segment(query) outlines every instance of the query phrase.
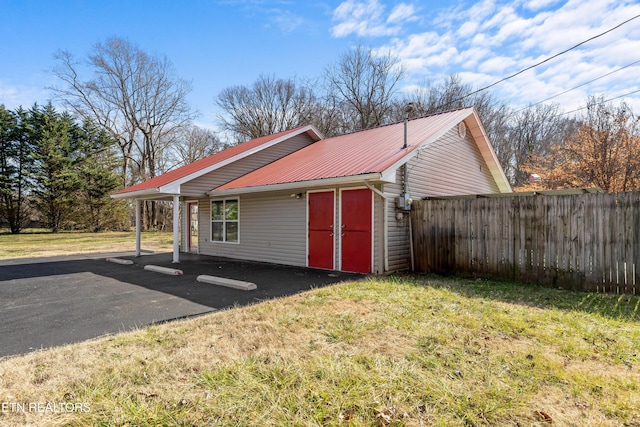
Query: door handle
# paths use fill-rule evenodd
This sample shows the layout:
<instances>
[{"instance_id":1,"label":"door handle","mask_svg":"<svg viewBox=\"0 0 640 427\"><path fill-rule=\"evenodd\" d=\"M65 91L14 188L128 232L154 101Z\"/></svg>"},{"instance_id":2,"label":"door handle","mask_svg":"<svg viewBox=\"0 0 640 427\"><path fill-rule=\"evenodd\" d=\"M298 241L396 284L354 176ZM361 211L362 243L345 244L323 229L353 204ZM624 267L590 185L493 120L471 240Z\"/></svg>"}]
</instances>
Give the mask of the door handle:
<instances>
[{"instance_id":1,"label":"door handle","mask_svg":"<svg viewBox=\"0 0 640 427\"><path fill-rule=\"evenodd\" d=\"M343 233L342 232L341 237L345 237L345 235L347 234Z\"/></svg>"}]
</instances>

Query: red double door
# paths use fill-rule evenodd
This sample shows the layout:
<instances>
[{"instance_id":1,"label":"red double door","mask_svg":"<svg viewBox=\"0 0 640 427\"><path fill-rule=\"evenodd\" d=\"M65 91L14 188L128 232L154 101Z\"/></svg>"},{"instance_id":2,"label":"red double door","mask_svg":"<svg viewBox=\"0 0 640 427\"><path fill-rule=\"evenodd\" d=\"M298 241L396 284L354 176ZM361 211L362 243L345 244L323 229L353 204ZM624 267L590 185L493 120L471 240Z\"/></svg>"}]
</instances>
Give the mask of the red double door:
<instances>
[{"instance_id":1,"label":"red double door","mask_svg":"<svg viewBox=\"0 0 640 427\"><path fill-rule=\"evenodd\" d=\"M372 266L372 194L369 189L341 190L340 224L335 226L335 200L333 191L309 193L308 210L309 221L308 226L308 266L317 268L334 269L335 251L335 238L339 236L340 250L341 270L345 271L367 273L371 272Z\"/></svg>"}]
</instances>

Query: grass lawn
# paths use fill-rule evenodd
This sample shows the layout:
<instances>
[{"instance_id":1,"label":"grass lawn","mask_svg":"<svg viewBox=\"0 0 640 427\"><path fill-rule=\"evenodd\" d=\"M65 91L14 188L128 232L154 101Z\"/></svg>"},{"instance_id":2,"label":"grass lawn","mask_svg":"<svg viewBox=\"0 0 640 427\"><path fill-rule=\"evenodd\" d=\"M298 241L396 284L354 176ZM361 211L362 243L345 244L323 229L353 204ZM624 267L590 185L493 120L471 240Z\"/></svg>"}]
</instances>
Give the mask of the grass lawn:
<instances>
[{"instance_id":1,"label":"grass lawn","mask_svg":"<svg viewBox=\"0 0 640 427\"><path fill-rule=\"evenodd\" d=\"M0 425L65 426L434 426L481 425L516 426L640 426L640 298L636 296L609 296L540 288L511 283L421 276L399 276L344 283L246 307L237 307L207 315L17 357L0 359L0 402L64 402L78 408L70 412L1 410Z\"/></svg>"},{"instance_id":2,"label":"grass lawn","mask_svg":"<svg viewBox=\"0 0 640 427\"><path fill-rule=\"evenodd\" d=\"M135 250L135 232L108 232L100 233L78 232L66 232L52 233L42 230L26 230L26 232L15 235L8 233L0 233L0 259L52 256L58 255L106 252L131 251ZM141 235L141 247L156 251L171 251L173 243L172 233L146 232Z\"/></svg>"}]
</instances>

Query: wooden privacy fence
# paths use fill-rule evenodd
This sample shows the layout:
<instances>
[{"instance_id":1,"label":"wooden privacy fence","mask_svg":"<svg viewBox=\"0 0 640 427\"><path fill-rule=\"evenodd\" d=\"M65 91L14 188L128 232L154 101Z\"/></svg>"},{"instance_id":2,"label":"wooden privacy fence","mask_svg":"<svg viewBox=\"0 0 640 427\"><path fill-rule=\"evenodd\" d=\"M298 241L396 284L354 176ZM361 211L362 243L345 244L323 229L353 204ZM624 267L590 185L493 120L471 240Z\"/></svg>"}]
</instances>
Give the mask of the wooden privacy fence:
<instances>
[{"instance_id":1,"label":"wooden privacy fence","mask_svg":"<svg viewBox=\"0 0 640 427\"><path fill-rule=\"evenodd\" d=\"M487 276L560 287L569 289L639 294L640 287L640 192L609 194L567 194L544 193L491 197L434 199L414 202L411 214L416 269L425 272Z\"/></svg>"}]
</instances>

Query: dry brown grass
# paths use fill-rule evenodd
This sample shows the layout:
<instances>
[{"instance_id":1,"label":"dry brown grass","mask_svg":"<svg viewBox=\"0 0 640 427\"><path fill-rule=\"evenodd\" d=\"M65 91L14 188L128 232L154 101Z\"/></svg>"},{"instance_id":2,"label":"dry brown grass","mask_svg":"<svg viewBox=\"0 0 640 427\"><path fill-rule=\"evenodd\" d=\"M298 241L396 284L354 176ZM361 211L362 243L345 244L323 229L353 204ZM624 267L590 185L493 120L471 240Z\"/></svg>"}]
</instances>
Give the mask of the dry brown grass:
<instances>
[{"instance_id":1,"label":"dry brown grass","mask_svg":"<svg viewBox=\"0 0 640 427\"><path fill-rule=\"evenodd\" d=\"M167 324L31 354L0 360L0 401L36 402L65 401L89 403L90 413L0 413L0 425L70 426L92 425L117 426L288 425L511 425L600 426L640 425L640 330L639 297L589 297L599 308L615 303L620 311L615 315L593 309L581 310L585 295L506 284L434 279L385 279L342 284L248 307L230 309L199 318Z\"/></svg>"},{"instance_id":2,"label":"dry brown grass","mask_svg":"<svg viewBox=\"0 0 640 427\"><path fill-rule=\"evenodd\" d=\"M29 232L16 235L6 234L0 234L0 259L35 257L46 257L62 255L119 252L128 252L135 249L135 232L106 232L102 233L68 232L53 233L43 232ZM156 252L171 251L173 245L171 233L144 232L141 239L143 248Z\"/></svg>"}]
</instances>

